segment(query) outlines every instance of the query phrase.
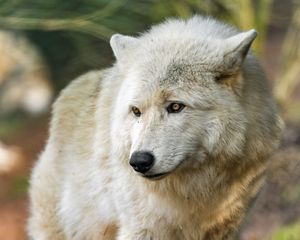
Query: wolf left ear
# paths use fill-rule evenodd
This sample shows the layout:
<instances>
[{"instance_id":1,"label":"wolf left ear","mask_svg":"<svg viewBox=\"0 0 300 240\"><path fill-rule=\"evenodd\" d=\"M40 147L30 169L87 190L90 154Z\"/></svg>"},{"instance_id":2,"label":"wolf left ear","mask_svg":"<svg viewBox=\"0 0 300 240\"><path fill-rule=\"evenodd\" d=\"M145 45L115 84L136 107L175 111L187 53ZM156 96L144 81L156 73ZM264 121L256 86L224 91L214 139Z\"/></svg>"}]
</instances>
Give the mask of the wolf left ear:
<instances>
[{"instance_id":1,"label":"wolf left ear","mask_svg":"<svg viewBox=\"0 0 300 240\"><path fill-rule=\"evenodd\" d=\"M115 34L111 37L110 42L110 44L115 56L117 60L121 62L125 61L126 58L128 58L128 54L138 45L139 40L136 38L119 34Z\"/></svg>"},{"instance_id":2,"label":"wolf left ear","mask_svg":"<svg viewBox=\"0 0 300 240\"><path fill-rule=\"evenodd\" d=\"M225 47L224 58L231 61L228 62L233 66L231 67L236 67L241 65L247 54L250 48L252 43L256 37L257 35L257 31L253 29L246 32L243 32L228 38L225 41Z\"/></svg>"}]
</instances>

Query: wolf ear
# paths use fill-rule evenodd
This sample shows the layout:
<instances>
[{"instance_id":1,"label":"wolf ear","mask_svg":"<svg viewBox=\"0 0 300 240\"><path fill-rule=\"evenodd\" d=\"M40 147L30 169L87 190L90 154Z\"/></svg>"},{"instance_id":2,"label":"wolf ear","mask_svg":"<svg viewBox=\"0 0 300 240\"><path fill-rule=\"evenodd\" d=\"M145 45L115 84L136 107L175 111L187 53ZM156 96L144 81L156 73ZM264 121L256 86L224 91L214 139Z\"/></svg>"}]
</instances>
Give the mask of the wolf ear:
<instances>
[{"instance_id":1,"label":"wolf ear","mask_svg":"<svg viewBox=\"0 0 300 240\"><path fill-rule=\"evenodd\" d=\"M253 29L246 32L243 32L226 39L224 43L225 43L225 47L224 58L228 60L230 60L232 67L236 67L241 65L249 50L253 41L256 38L257 34L256 30Z\"/></svg>"},{"instance_id":2,"label":"wolf ear","mask_svg":"<svg viewBox=\"0 0 300 240\"><path fill-rule=\"evenodd\" d=\"M134 49L138 43L140 41L136 38L119 34L115 34L111 37L110 42L110 44L115 56L118 61L123 62L130 53L130 51Z\"/></svg>"}]
</instances>

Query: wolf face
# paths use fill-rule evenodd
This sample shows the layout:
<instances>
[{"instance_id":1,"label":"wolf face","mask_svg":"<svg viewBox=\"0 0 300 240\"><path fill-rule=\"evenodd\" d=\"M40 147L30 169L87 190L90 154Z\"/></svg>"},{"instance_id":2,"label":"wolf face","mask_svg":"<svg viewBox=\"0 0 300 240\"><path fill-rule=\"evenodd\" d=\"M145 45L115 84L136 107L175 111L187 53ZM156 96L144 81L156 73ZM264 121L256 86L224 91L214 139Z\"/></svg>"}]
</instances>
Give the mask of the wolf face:
<instances>
[{"instance_id":1,"label":"wolf face","mask_svg":"<svg viewBox=\"0 0 300 240\"><path fill-rule=\"evenodd\" d=\"M170 33L170 29L160 26L158 35L155 28L148 33L138 38L116 35L112 37L111 44L124 79L116 102L112 129L113 149L126 148L126 156L121 156L129 167L129 162L137 172L150 179L160 177L172 172L176 169L199 168L209 155L225 154L230 155L237 155L241 153L245 139L244 135L247 122L240 100L242 93L243 81L241 71L242 64L256 35L254 30L242 33L233 33L224 39L214 39L198 36L194 32L182 36L178 30Z\"/></svg>"}]
</instances>

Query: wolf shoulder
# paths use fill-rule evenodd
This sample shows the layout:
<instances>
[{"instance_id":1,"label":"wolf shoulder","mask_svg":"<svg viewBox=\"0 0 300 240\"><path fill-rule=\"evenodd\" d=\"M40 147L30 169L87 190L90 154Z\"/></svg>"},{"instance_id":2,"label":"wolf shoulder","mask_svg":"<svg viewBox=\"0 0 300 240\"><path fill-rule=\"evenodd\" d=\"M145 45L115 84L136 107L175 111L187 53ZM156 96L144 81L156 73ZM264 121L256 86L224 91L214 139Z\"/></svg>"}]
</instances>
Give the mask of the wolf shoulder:
<instances>
[{"instance_id":1,"label":"wolf shoulder","mask_svg":"<svg viewBox=\"0 0 300 240\"><path fill-rule=\"evenodd\" d=\"M104 69L106 70L101 70L91 71L80 76L72 81L68 86L63 89L54 103L52 109L52 118L50 128L50 135L49 142L52 142L59 146L64 146L66 142L73 141L85 135L91 134L89 130L96 129L95 115L98 108L97 103L103 92L107 91L108 85L112 85L113 83L112 75L110 70Z\"/></svg>"},{"instance_id":2,"label":"wolf shoulder","mask_svg":"<svg viewBox=\"0 0 300 240\"><path fill-rule=\"evenodd\" d=\"M56 100L53 105L52 112L52 117L53 121L51 126L60 125L60 130L66 129L62 125L68 128L68 126L71 127L79 116L83 109L89 105L91 105L91 102L94 102L97 97L99 91L102 78L103 74L103 71L92 71L80 76L71 82L68 86L63 89Z\"/></svg>"}]
</instances>

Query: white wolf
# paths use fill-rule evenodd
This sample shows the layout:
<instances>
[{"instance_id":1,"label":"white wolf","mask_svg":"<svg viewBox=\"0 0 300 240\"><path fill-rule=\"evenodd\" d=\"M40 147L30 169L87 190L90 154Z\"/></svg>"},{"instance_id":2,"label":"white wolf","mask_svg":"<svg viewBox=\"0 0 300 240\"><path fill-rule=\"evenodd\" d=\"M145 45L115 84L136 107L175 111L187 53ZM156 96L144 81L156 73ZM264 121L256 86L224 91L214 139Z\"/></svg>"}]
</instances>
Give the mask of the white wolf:
<instances>
[{"instance_id":1,"label":"white wolf","mask_svg":"<svg viewBox=\"0 0 300 240\"><path fill-rule=\"evenodd\" d=\"M281 130L281 121L267 87L265 77L259 63L248 51L257 31L239 32L233 28L210 18L196 16L188 20L173 19L154 27L138 37L113 35L110 42L117 61L113 67L104 71L92 72L80 77L64 90L54 105L49 141L33 172L31 182L31 214L28 227L30 237L35 240L52 239L96 240L104 239L133 240L232 239L245 214L245 210L257 192L262 182L266 159L277 145Z\"/></svg>"}]
</instances>

